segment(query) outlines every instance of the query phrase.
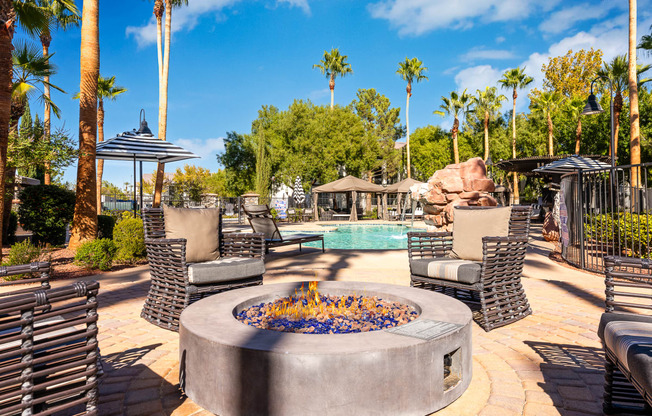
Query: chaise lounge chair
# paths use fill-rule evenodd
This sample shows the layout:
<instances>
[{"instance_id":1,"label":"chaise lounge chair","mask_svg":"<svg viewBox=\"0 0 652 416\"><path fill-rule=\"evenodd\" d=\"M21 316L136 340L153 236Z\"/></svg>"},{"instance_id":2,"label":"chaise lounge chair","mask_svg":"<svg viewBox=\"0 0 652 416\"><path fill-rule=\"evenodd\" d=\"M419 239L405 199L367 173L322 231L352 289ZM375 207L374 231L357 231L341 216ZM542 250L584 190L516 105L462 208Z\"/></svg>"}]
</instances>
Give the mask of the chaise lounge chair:
<instances>
[{"instance_id":1,"label":"chaise lounge chair","mask_svg":"<svg viewBox=\"0 0 652 416\"><path fill-rule=\"evenodd\" d=\"M255 233L262 233L265 237L265 250L267 254L270 248L288 245L299 244L299 251L301 251L301 245L306 242L321 241L322 245L322 252L324 252L324 245L323 234L291 234L285 237L282 236L275 222L267 205L251 205L242 207L252 228Z\"/></svg>"}]
</instances>

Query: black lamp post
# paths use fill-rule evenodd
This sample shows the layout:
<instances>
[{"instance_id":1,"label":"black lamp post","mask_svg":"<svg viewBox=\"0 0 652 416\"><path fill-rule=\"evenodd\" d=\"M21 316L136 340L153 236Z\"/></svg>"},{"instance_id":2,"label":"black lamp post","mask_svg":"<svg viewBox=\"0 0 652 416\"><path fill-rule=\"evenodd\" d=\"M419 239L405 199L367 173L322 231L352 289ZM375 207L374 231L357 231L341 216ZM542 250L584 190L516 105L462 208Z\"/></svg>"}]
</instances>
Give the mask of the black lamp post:
<instances>
[{"instance_id":1,"label":"black lamp post","mask_svg":"<svg viewBox=\"0 0 652 416\"><path fill-rule=\"evenodd\" d=\"M610 78L603 76L599 76L591 82L591 91L584 109L581 114L586 115L598 114L604 112L593 92L593 84L600 79L603 79L609 82L610 90L610 123L611 157L611 166L615 168L615 148L614 125L614 114L613 91L613 84Z\"/></svg>"}]
</instances>

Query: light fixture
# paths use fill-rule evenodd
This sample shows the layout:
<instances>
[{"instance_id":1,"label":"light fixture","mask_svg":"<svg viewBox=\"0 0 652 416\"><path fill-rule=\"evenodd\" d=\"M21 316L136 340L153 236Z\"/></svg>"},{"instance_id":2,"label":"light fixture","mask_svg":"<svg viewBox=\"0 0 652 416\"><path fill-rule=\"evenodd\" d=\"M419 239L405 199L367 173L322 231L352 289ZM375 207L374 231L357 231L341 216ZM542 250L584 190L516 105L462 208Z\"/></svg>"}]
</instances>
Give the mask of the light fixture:
<instances>
[{"instance_id":1,"label":"light fixture","mask_svg":"<svg viewBox=\"0 0 652 416\"><path fill-rule=\"evenodd\" d=\"M587 100L587 102L581 114L586 115L598 114L604 112L593 92L593 84L600 79L608 81L610 88L610 128L611 164L612 168L615 167L615 150L614 145L615 141L614 130L614 114L613 91L613 84L611 79L605 76L599 76L591 82L590 94ZM612 174L612 180L613 178L613 172Z\"/></svg>"},{"instance_id":2,"label":"light fixture","mask_svg":"<svg viewBox=\"0 0 652 416\"><path fill-rule=\"evenodd\" d=\"M141 109L140 116L141 116L139 129L135 133L142 136L153 136L152 132L149 128L147 123L145 119L145 113L144 109Z\"/></svg>"}]
</instances>

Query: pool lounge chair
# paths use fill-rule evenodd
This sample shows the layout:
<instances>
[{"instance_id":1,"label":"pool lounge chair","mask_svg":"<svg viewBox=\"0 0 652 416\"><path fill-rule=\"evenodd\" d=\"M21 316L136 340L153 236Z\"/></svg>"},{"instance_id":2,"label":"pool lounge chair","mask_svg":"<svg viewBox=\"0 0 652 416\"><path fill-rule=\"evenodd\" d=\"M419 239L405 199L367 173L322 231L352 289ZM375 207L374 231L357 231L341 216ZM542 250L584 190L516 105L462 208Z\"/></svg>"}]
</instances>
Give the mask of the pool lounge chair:
<instances>
[{"instance_id":1,"label":"pool lounge chair","mask_svg":"<svg viewBox=\"0 0 652 416\"><path fill-rule=\"evenodd\" d=\"M275 222L267 205L250 205L242 207L254 232L264 234L265 238L265 249L267 254L270 248L288 245L299 244L299 252L303 243L315 241L321 241L322 245L322 252L324 252L324 245L323 234L290 234L283 238Z\"/></svg>"}]
</instances>

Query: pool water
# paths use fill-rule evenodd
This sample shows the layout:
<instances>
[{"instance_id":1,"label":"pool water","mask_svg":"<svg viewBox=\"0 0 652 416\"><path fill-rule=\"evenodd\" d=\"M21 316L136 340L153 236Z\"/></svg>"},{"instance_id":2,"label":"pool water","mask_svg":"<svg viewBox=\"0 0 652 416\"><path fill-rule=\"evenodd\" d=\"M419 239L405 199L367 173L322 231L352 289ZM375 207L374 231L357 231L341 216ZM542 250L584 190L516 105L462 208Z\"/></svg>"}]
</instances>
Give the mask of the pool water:
<instances>
[{"instance_id":1,"label":"pool water","mask_svg":"<svg viewBox=\"0 0 652 416\"><path fill-rule=\"evenodd\" d=\"M405 226L399 225L350 225L324 226L324 248L336 249L407 249L407 233L412 229ZM321 242L304 243L305 246L321 248Z\"/></svg>"}]
</instances>

